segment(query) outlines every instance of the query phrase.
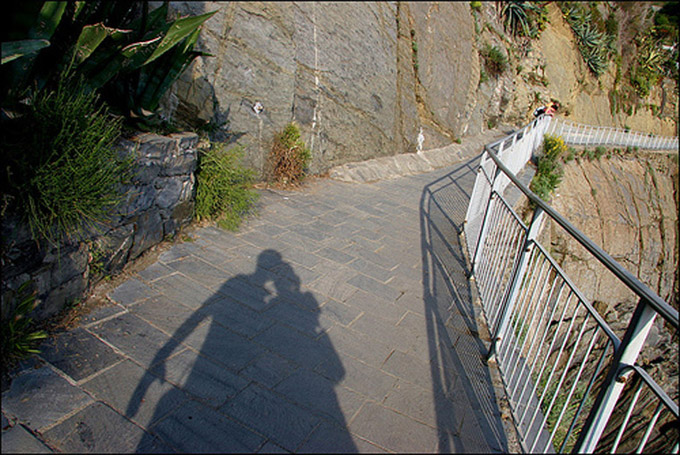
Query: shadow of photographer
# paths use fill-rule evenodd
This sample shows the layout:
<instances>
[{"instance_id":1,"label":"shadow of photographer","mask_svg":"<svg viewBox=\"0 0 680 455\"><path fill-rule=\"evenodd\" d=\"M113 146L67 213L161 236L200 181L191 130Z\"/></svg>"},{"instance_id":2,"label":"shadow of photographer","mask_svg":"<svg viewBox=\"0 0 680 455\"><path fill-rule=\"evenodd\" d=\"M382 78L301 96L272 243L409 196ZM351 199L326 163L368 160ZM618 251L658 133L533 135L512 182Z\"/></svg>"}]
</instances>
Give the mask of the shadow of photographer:
<instances>
[{"instance_id":1,"label":"shadow of photographer","mask_svg":"<svg viewBox=\"0 0 680 455\"><path fill-rule=\"evenodd\" d=\"M155 437L183 452L255 452L269 441L289 451L318 449L322 451L357 452L334 389L344 375L344 368L326 333L318 327L319 304L313 295L300 289L300 280L291 265L285 262L277 251L266 250L259 254L255 273L234 276L220 286L219 290L188 316L159 350L129 400L124 415L133 420L154 383L168 382L176 386L164 394L156 404L147 435L137 446L139 452L152 447ZM313 372L314 368L323 363L325 368L335 373L332 380Z\"/></svg>"}]
</instances>

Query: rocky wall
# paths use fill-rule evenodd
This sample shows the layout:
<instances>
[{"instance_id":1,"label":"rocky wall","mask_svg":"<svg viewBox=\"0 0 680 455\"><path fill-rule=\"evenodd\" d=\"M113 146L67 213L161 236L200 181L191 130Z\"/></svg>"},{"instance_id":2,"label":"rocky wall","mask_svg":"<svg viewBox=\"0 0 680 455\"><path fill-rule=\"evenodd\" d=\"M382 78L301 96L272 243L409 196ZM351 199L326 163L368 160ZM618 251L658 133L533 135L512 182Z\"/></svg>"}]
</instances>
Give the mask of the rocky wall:
<instances>
[{"instance_id":1,"label":"rocky wall","mask_svg":"<svg viewBox=\"0 0 680 455\"><path fill-rule=\"evenodd\" d=\"M143 134L119 142L119 150L122 155L134 155L133 176L130 183L121 189L122 200L114 209L109 221L77 240L66 241L57 246L39 244L32 239L28 227L10 215L3 220L2 229L3 252L2 257L2 316L6 317L16 289L25 281L33 280L39 303L34 312L34 317L39 320L45 319L59 312L63 307L84 296L88 288L106 275L119 271L128 263L190 222L193 217L198 136L192 133L182 133L166 137L153 134Z\"/></svg>"},{"instance_id":2,"label":"rocky wall","mask_svg":"<svg viewBox=\"0 0 680 455\"><path fill-rule=\"evenodd\" d=\"M311 172L320 173L345 163L415 152L421 131L424 150L442 147L504 124L522 126L528 122L534 109L554 97L562 102L562 115L575 122L624 127L664 135L677 134L677 103L670 87L654 87L648 103L661 106L659 113L643 107L630 114L611 114L610 93L616 83L615 64L598 81L589 71L577 49L574 36L556 4L548 3L549 22L539 39L523 42L506 35L496 2L482 2L481 8L472 8L470 2L180 2L169 2L173 14L196 14L217 11L203 26L196 47L212 56L197 59L173 87L163 103L164 115L190 128L207 127L213 140L237 142L244 147L246 164L261 173L275 133L293 120L299 124L303 139L312 151ZM483 76L484 64L479 52L487 46L497 46L508 59L507 69L499 76Z\"/></svg>"}]
</instances>

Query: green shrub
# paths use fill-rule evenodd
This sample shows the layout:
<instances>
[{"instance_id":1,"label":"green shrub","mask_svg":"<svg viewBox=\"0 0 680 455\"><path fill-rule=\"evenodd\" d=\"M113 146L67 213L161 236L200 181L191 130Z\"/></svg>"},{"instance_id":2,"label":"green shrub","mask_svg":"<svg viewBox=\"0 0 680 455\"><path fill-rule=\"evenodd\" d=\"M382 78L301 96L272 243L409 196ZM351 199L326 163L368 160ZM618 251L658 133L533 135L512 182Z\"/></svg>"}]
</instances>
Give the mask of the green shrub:
<instances>
[{"instance_id":1,"label":"green shrub","mask_svg":"<svg viewBox=\"0 0 680 455\"><path fill-rule=\"evenodd\" d=\"M197 182L195 209L195 215L198 220L207 219L215 220L220 227L233 231L239 227L243 217L251 210L258 197L258 193L253 190L254 172L242 166L241 161L243 154L243 149L237 146L229 149L222 143L213 143L209 149L200 151L198 167L196 174Z\"/></svg>"},{"instance_id":2,"label":"green shrub","mask_svg":"<svg viewBox=\"0 0 680 455\"><path fill-rule=\"evenodd\" d=\"M497 77L503 73L507 69L508 63L508 58L499 47L486 44L481 53L484 60L484 65L487 72L492 76Z\"/></svg>"},{"instance_id":3,"label":"green shrub","mask_svg":"<svg viewBox=\"0 0 680 455\"><path fill-rule=\"evenodd\" d=\"M118 188L130 175L131 159L119 157L113 146L120 133L121 121L110 116L105 108L99 103L97 95L84 89L81 81L62 75L55 91L41 90L31 98L24 114L3 126L3 139L9 158L5 190L13 199L14 208L27 221L34 239L58 244L64 238L73 236L108 220L110 210L123 197Z\"/></svg>"},{"instance_id":4,"label":"green shrub","mask_svg":"<svg viewBox=\"0 0 680 455\"><path fill-rule=\"evenodd\" d=\"M561 161L567 152L567 148L562 138L558 136L544 135L543 150L542 154L538 157L537 170L530 184L530 189L543 200L548 201L550 197L561 181L563 176L563 170Z\"/></svg>"},{"instance_id":5,"label":"green shrub","mask_svg":"<svg viewBox=\"0 0 680 455\"><path fill-rule=\"evenodd\" d=\"M308 167L311 160L311 152L302 140L298 126L294 123L290 123L279 133L275 135L273 145L268 160L268 178L279 183L296 185L302 181L308 172Z\"/></svg>"},{"instance_id":6,"label":"green shrub","mask_svg":"<svg viewBox=\"0 0 680 455\"><path fill-rule=\"evenodd\" d=\"M32 318L27 315L36 307L36 291L31 289L34 282L30 281L23 282L18 289L11 304L7 318L2 320L2 361L5 366L23 358L32 353L38 353L36 346L39 341L46 338L47 334L41 330L34 330Z\"/></svg>"}]
</instances>

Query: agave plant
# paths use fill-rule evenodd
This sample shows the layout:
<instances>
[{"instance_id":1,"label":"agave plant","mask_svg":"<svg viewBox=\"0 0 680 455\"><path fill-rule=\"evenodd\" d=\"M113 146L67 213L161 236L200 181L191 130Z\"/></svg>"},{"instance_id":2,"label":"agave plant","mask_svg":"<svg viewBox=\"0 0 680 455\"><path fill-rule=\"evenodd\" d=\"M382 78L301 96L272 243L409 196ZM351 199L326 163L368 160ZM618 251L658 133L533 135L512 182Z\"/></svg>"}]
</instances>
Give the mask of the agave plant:
<instances>
[{"instance_id":1,"label":"agave plant","mask_svg":"<svg viewBox=\"0 0 680 455\"><path fill-rule=\"evenodd\" d=\"M529 22L528 11L526 3L522 1L508 1L503 3L501 14L504 19L504 24L505 28L515 35L523 34L528 36L530 28Z\"/></svg>"},{"instance_id":2,"label":"agave plant","mask_svg":"<svg viewBox=\"0 0 680 455\"><path fill-rule=\"evenodd\" d=\"M514 35L519 36L525 36L531 38L536 38L544 26L547 21L547 14L544 7L535 2L525 1L507 1L502 3L501 14L505 29Z\"/></svg>"},{"instance_id":3,"label":"agave plant","mask_svg":"<svg viewBox=\"0 0 680 455\"><path fill-rule=\"evenodd\" d=\"M206 54L192 50L198 38L200 26L216 12L167 21L168 2L150 12L148 3L92 1L88 2L44 2L33 27L16 32L27 34L30 40L41 39L40 43L30 43L35 51L28 59L29 42L17 50L3 44L3 61L12 59L10 71L11 75L2 86L12 88L12 92L2 94L18 100L29 86L40 88L49 83L55 83L63 70L83 77L85 83L91 90L100 90L105 100L122 114L134 117L155 111L163 94L193 59Z\"/></svg>"}]
</instances>

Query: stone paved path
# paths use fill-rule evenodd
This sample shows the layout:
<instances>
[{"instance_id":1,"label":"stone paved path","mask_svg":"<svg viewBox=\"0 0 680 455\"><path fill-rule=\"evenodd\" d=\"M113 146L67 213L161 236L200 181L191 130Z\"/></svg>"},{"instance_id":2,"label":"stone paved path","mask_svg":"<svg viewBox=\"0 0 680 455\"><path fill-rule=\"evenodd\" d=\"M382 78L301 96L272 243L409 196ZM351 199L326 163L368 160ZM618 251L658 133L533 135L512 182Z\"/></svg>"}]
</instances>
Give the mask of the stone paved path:
<instances>
[{"instance_id":1,"label":"stone paved path","mask_svg":"<svg viewBox=\"0 0 680 455\"><path fill-rule=\"evenodd\" d=\"M501 395L497 374L482 362L488 339L473 292L465 278L466 265L458 238L475 174L473 158L434 172L364 184L317 179L302 191L262 191L259 213L236 234L209 227L192 232L193 241L172 246L154 263L109 293L112 303L87 316L81 325L44 345L40 361L17 376L2 397L3 451L127 452L506 452L515 450L506 434L499 403ZM481 152L480 143L469 144L468 156Z\"/></svg>"}]
</instances>

